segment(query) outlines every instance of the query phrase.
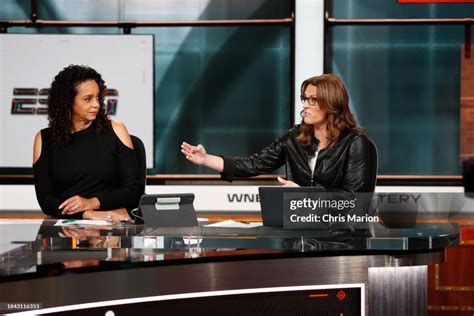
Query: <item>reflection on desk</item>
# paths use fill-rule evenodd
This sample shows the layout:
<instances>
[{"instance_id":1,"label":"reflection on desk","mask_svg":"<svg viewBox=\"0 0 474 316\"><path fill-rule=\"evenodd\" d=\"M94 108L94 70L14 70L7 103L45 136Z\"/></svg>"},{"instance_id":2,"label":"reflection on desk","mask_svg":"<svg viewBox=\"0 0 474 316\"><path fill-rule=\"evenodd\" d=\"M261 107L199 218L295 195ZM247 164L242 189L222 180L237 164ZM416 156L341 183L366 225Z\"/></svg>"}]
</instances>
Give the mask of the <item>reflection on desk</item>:
<instances>
[{"instance_id":1,"label":"reflection on desk","mask_svg":"<svg viewBox=\"0 0 474 316\"><path fill-rule=\"evenodd\" d=\"M53 265L55 270L61 265L60 271L93 266L104 268L108 265L121 263L125 266L130 263L151 262L161 262L190 259L208 261L213 257L231 257L234 261L239 256L245 256L241 259L265 257L297 257L303 254L315 256L324 255L365 255L385 253L405 254L443 249L447 247L459 244L459 226L453 223L419 223L415 227L390 229L379 223L371 223L368 228L334 233L327 230L284 230L279 228L257 227L249 229L213 227L201 225L197 227L160 228L147 230L141 225L126 224L119 226L107 226L86 228L54 226L56 220L44 220L39 227L36 238L29 242L25 242L25 230L18 229L19 234L13 237L13 230L1 230L1 240L8 240L2 234L8 233L10 244L3 244L5 250L0 256L0 275L5 276L21 275L33 271L48 271L48 265ZM17 229L21 223L16 222ZM13 244L15 249L10 250Z\"/></svg>"}]
</instances>

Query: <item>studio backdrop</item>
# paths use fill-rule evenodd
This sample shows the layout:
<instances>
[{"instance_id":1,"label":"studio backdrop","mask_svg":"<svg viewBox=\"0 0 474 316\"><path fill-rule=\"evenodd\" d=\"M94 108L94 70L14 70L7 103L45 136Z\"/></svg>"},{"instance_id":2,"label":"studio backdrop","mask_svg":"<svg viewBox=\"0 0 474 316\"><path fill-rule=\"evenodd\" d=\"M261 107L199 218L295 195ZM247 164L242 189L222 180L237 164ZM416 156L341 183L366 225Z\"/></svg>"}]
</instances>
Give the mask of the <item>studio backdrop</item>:
<instances>
[{"instance_id":1,"label":"studio backdrop","mask_svg":"<svg viewBox=\"0 0 474 316\"><path fill-rule=\"evenodd\" d=\"M107 95L105 101L110 118L124 122L130 133L141 138L147 150L147 168L153 168L153 46L153 36L149 35L54 35L0 34L0 168L31 167L33 142L36 132L48 126L46 111L47 105L48 89L55 75L62 69L71 64L87 65L95 69L102 75L107 87Z\"/></svg>"}]
</instances>

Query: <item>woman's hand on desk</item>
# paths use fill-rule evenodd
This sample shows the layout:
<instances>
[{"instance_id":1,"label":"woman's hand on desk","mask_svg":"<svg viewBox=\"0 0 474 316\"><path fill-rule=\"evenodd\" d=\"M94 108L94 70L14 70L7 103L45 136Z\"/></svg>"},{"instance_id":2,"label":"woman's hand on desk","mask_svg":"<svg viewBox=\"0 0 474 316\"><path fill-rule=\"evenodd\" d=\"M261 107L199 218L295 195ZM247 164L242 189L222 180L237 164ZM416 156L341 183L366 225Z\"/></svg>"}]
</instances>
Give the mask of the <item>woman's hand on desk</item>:
<instances>
[{"instance_id":1,"label":"woman's hand on desk","mask_svg":"<svg viewBox=\"0 0 474 316\"><path fill-rule=\"evenodd\" d=\"M62 214L71 215L80 212L88 210L99 209L100 207L100 201L96 197L89 199L76 195L64 201L59 207L59 209L62 209Z\"/></svg>"},{"instance_id":2,"label":"woman's hand on desk","mask_svg":"<svg viewBox=\"0 0 474 316\"><path fill-rule=\"evenodd\" d=\"M110 221L114 223L117 223L123 221L130 221L131 219L128 214L125 208L120 208L122 209L118 209L106 211L100 211L88 210L83 213L83 217L84 219L95 220L101 220Z\"/></svg>"},{"instance_id":3,"label":"woman's hand on desk","mask_svg":"<svg viewBox=\"0 0 474 316\"><path fill-rule=\"evenodd\" d=\"M292 181L286 180L280 177L278 177L278 180L282 187L299 187L299 185Z\"/></svg>"}]
</instances>

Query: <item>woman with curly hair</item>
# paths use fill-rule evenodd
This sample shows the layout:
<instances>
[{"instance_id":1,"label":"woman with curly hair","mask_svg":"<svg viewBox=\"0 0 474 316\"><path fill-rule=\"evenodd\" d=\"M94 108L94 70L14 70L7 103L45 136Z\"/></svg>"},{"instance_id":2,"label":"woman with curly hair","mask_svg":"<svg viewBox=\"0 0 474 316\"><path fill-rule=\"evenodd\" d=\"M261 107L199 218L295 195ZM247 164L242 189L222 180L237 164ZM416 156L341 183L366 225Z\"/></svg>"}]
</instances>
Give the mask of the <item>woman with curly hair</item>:
<instances>
[{"instance_id":1,"label":"woman with curly hair","mask_svg":"<svg viewBox=\"0 0 474 316\"><path fill-rule=\"evenodd\" d=\"M33 164L35 188L38 201L44 213L55 217L70 218L101 219L116 222L131 219L127 211L137 206L140 194L140 187L137 175L137 164L132 142L126 127L123 123L108 119L104 103L106 88L101 75L88 66L70 65L62 70L54 79L49 92L48 105L48 114L49 126L36 134L33 152Z\"/></svg>"},{"instance_id":2,"label":"woman with curly hair","mask_svg":"<svg viewBox=\"0 0 474 316\"><path fill-rule=\"evenodd\" d=\"M248 157L228 157L216 156L208 154L202 145L194 146L184 142L181 146L181 150L187 159L195 164L205 166L220 172L223 179L231 180L235 177L249 177L273 171L286 164L287 179L277 178L282 186L311 186L329 189L338 189L348 192L373 192L375 187L377 163L376 148L367 136L365 129L358 127L349 107L349 100L347 91L342 80L333 74L325 74L320 76L312 77L304 81L301 86L302 118L301 124L292 128L284 135L258 153Z\"/></svg>"}]
</instances>

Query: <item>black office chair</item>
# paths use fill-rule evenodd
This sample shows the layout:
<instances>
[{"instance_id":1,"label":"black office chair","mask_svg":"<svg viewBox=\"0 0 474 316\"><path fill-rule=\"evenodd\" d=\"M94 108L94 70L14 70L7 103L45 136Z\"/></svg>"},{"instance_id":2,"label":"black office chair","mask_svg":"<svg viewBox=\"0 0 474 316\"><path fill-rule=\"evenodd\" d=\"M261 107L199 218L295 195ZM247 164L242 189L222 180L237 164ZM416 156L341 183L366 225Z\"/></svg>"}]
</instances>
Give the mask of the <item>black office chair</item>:
<instances>
[{"instance_id":1,"label":"black office chair","mask_svg":"<svg viewBox=\"0 0 474 316\"><path fill-rule=\"evenodd\" d=\"M137 161L137 168L138 172L137 176L140 183L140 196L145 193L146 183L146 170L147 172L146 163L146 153L144 145L142 141L137 136L131 135L130 135L136 155Z\"/></svg>"},{"instance_id":2,"label":"black office chair","mask_svg":"<svg viewBox=\"0 0 474 316\"><path fill-rule=\"evenodd\" d=\"M370 154L369 152L371 170L370 168L370 177L365 192L374 192L377 180L378 164L378 156L377 149L374 143L370 140L369 141L369 148Z\"/></svg>"},{"instance_id":3,"label":"black office chair","mask_svg":"<svg viewBox=\"0 0 474 316\"><path fill-rule=\"evenodd\" d=\"M369 139L369 164L370 168L369 173L369 178L367 182L365 187L362 192L371 193L373 194L363 194L358 196L358 207L355 213L360 215L371 214L374 210L370 208L373 199L375 188L377 180L378 164L378 158L377 149L374 143Z\"/></svg>"},{"instance_id":4,"label":"black office chair","mask_svg":"<svg viewBox=\"0 0 474 316\"><path fill-rule=\"evenodd\" d=\"M466 195L469 195L470 197L474 197L474 156L463 161L463 184Z\"/></svg>"}]
</instances>

